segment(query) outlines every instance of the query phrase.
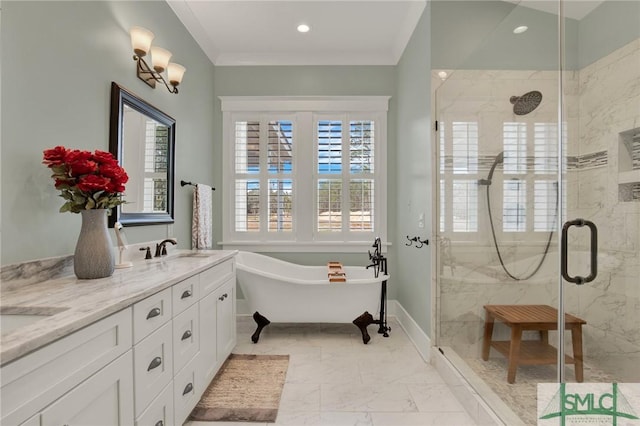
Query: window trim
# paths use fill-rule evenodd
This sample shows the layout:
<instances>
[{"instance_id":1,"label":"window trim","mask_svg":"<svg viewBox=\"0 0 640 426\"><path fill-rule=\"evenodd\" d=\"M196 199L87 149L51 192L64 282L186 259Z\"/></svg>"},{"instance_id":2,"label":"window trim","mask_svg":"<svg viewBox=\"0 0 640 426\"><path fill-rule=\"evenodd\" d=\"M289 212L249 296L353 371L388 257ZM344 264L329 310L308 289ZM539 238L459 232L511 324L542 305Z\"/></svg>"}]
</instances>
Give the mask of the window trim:
<instances>
[{"instance_id":1,"label":"window trim","mask_svg":"<svg viewBox=\"0 0 640 426\"><path fill-rule=\"evenodd\" d=\"M386 200L387 186L387 128L389 96L219 96L223 118L223 206L222 213L223 241L217 243L227 249L279 252L360 252L371 245L372 238L379 237L385 242L387 234L387 204ZM313 166L317 165L314 153L316 141L303 147L297 142L303 138L315 138L316 130L314 124L318 115L341 115L345 117L361 117L365 114L376 122L374 169L375 194L374 203L374 219L376 232L356 232L340 233L340 238L328 238L318 237L313 221L299 219L306 216L303 208L310 200L298 191L292 209L296 218L295 231L289 236L271 235L267 233L239 235L233 228L234 215L232 211L235 194L232 188L235 173L231 166L234 164L234 129L233 122L242 116L250 117L253 121L257 117L273 117L278 114L289 117L294 116L294 162L297 156L313 155ZM301 166L297 161L292 176L295 186L299 188L300 176L297 171ZM318 177L315 168L309 176L303 178L313 184ZM309 134L303 134L303 129L312 130ZM311 205L315 206L315 193L310 196L314 201ZM317 211L314 206L308 213Z\"/></svg>"}]
</instances>

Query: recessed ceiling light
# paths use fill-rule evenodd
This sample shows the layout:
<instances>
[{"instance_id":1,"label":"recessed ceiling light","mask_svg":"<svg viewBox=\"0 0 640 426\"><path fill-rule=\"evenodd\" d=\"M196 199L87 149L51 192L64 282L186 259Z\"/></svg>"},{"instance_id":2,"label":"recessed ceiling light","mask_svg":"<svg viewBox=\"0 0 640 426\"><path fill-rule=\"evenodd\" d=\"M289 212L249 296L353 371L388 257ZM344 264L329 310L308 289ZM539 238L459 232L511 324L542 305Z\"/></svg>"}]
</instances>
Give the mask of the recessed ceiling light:
<instances>
[{"instance_id":1,"label":"recessed ceiling light","mask_svg":"<svg viewBox=\"0 0 640 426\"><path fill-rule=\"evenodd\" d=\"M515 34L519 34L523 33L528 30L528 26L522 25L524 26L519 26L514 29L513 32Z\"/></svg>"},{"instance_id":2,"label":"recessed ceiling light","mask_svg":"<svg viewBox=\"0 0 640 426\"><path fill-rule=\"evenodd\" d=\"M310 28L308 25L305 24L301 24L297 26L297 31L303 33L309 32Z\"/></svg>"}]
</instances>

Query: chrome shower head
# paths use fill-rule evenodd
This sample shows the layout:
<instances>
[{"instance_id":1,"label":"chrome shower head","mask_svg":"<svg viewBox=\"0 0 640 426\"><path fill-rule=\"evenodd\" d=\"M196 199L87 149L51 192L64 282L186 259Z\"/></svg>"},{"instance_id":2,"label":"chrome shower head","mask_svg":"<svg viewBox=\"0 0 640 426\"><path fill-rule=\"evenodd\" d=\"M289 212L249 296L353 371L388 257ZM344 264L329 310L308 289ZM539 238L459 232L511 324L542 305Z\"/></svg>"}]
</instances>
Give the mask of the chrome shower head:
<instances>
[{"instance_id":1,"label":"chrome shower head","mask_svg":"<svg viewBox=\"0 0 640 426\"><path fill-rule=\"evenodd\" d=\"M541 92L537 91L530 91L519 97L517 96L512 96L510 99L511 104L513 104L513 110L514 114L519 115L525 115L530 113L538 107L541 102L542 98Z\"/></svg>"}]
</instances>

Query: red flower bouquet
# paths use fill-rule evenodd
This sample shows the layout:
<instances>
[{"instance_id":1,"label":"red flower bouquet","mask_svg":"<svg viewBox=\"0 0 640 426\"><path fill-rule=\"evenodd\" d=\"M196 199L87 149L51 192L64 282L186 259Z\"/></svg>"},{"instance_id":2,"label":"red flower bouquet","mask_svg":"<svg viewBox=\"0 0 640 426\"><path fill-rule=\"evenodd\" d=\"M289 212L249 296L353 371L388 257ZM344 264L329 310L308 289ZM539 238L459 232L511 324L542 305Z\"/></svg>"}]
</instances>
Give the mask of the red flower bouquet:
<instances>
[{"instance_id":1,"label":"red flower bouquet","mask_svg":"<svg viewBox=\"0 0 640 426\"><path fill-rule=\"evenodd\" d=\"M122 198L125 188L124 184L128 181L128 175L111 153L97 150L93 153L88 151L73 150L60 146L44 151L43 163L53 171L52 177L55 182L55 187L61 191L61 195L66 201L60 209L60 212L67 212L78 213L83 210L94 209L110 209L125 202Z\"/></svg>"}]
</instances>

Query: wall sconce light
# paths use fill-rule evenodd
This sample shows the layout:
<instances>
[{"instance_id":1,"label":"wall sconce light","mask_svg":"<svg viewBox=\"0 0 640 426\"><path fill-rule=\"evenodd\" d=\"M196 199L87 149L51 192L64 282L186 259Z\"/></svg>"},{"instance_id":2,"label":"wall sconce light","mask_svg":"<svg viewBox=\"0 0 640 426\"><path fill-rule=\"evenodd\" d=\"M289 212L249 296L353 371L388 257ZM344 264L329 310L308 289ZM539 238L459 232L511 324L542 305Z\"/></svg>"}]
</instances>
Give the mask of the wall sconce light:
<instances>
[{"instance_id":1,"label":"wall sconce light","mask_svg":"<svg viewBox=\"0 0 640 426\"><path fill-rule=\"evenodd\" d=\"M156 82L161 81L167 88L170 93L178 94L178 90L177 86L181 83L186 68L176 63L169 62L172 55L169 51L160 47L151 47L151 43L154 37L153 32L141 27L132 27L130 31L131 41L134 52L133 58L137 65L137 76L152 88L155 88ZM153 70L143 58L150 52ZM166 69L167 75L167 81L162 74Z\"/></svg>"}]
</instances>

